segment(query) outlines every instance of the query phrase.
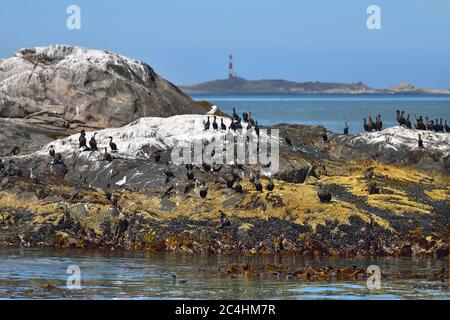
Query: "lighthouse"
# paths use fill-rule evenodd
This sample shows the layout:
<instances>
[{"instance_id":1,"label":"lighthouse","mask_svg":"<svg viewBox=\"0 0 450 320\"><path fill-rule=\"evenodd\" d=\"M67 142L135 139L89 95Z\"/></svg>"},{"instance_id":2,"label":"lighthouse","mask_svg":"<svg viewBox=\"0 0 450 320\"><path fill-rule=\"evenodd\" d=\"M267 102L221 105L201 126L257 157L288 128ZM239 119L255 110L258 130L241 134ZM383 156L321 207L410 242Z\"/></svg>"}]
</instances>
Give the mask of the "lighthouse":
<instances>
[{"instance_id":1,"label":"lighthouse","mask_svg":"<svg viewBox=\"0 0 450 320\"><path fill-rule=\"evenodd\" d=\"M233 63L233 58L232 54L229 55L228 72L228 79L232 79L234 78Z\"/></svg>"}]
</instances>

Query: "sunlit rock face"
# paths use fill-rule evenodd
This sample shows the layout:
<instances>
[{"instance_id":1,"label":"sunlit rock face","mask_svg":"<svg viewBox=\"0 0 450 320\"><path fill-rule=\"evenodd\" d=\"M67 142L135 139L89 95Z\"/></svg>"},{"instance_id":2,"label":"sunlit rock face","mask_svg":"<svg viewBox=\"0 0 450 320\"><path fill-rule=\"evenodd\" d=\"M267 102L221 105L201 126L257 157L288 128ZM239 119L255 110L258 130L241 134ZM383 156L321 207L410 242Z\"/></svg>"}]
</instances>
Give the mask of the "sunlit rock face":
<instances>
[{"instance_id":1,"label":"sunlit rock face","mask_svg":"<svg viewBox=\"0 0 450 320\"><path fill-rule=\"evenodd\" d=\"M0 118L14 118L19 123L46 131L53 136L64 135L80 128L97 129L122 126L142 117L164 117L180 114L205 113L193 101L176 87L156 74L152 68L145 63L105 51L95 50L63 45L26 49L22 49L9 59L0 60ZM17 142L27 148L27 140ZM35 138L30 135L30 141Z\"/></svg>"}]
</instances>

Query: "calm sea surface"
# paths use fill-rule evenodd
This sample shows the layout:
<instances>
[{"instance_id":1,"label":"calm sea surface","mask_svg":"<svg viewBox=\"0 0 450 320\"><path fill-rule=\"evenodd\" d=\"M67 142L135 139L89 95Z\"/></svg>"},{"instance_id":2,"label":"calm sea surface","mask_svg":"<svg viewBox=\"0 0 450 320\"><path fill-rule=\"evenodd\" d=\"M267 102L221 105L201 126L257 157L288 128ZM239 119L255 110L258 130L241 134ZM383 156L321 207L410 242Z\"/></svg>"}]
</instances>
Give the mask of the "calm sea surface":
<instances>
[{"instance_id":1,"label":"calm sea surface","mask_svg":"<svg viewBox=\"0 0 450 320\"><path fill-rule=\"evenodd\" d=\"M310 260L299 257L280 257L276 256L256 257L225 257L194 255L178 255L174 254L154 255L142 252L126 252L38 249L0 249L0 299L177 299L363 299L449 299L448 282L408 279L411 275L419 273L429 274L444 267L448 270L448 261L435 259L395 259L391 258L370 260L364 259L331 259ZM331 265L339 267L354 264L364 267L374 264L379 266L383 274L398 274L398 280L381 279L381 290L368 289L365 281L332 281L310 282L288 279L247 279L243 277L231 278L218 272L218 267L233 263L244 264L248 262L256 266L263 266L270 263L283 264L288 267L303 267L307 265ZM74 265L80 266L81 274L81 290L70 290L66 289L67 268ZM171 277L175 273L180 281L174 282Z\"/></svg>"},{"instance_id":2,"label":"calm sea surface","mask_svg":"<svg viewBox=\"0 0 450 320\"><path fill-rule=\"evenodd\" d=\"M382 115L384 127L396 125L396 110L404 110L406 116L409 112L413 123L413 114L428 116L432 119L439 118L450 120L450 96L387 95L262 95L200 94L191 95L194 100L207 100L216 105L226 113L231 114L234 106L239 114L245 111L252 111L253 118L263 125L272 125L282 123L289 123L313 125L322 125L335 132L342 132L345 120L349 122L350 132L357 133L363 131L362 123L364 118L370 115L374 118L378 113Z\"/></svg>"}]
</instances>

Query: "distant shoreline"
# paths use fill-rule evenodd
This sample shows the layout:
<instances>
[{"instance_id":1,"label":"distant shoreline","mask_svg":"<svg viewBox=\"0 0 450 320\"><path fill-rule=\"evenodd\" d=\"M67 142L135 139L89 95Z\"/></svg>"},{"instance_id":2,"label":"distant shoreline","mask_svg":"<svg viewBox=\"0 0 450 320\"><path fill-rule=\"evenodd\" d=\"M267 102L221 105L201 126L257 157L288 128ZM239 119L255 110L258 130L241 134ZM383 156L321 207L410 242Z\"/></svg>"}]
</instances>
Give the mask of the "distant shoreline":
<instances>
[{"instance_id":1,"label":"distant shoreline","mask_svg":"<svg viewBox=\"0 0 450 320\"><path fill-rule=\"evenodd\" d=\"M242 78L234 77L232 78L209 81L194 85L182 85L178 87L187 94L251 94L272 94L331 95L441 95L446 96L450 95L450 90L444 89L422 88L418 88L408 83L402 83L392 87L381 89L373 88L368 86L362 82L352 83L326 82L299 82L275 79L275 80L268 79L260 80L249 80Z\"/></svg>"}]
</instances>

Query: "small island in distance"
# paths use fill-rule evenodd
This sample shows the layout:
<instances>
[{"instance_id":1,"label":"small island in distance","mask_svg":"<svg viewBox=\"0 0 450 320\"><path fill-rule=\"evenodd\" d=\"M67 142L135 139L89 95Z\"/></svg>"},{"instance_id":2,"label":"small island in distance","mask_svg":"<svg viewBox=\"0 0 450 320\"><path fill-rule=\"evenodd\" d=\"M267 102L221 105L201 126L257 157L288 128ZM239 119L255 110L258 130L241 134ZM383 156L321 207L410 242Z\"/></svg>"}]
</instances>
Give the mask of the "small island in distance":
<instances>
[{"instance_id":1,"label":"small island in distance","mask_svg":"<svg viewBox=\"0 0 450 320\"><path fill-rule=\"evenodd\" d=\"M180 89L189 94L210 93L247 94L401 94L424 95L450 95L450 90L426 88L417 88L408 83L404 83L384 89L378 89L369 87L362 82L352 83L324 82L297 82L277 79L249 80L239 77L232 76L227 79L213 80L194 85L190 85L180 86Z\"/></svg>"}]
</instances>

